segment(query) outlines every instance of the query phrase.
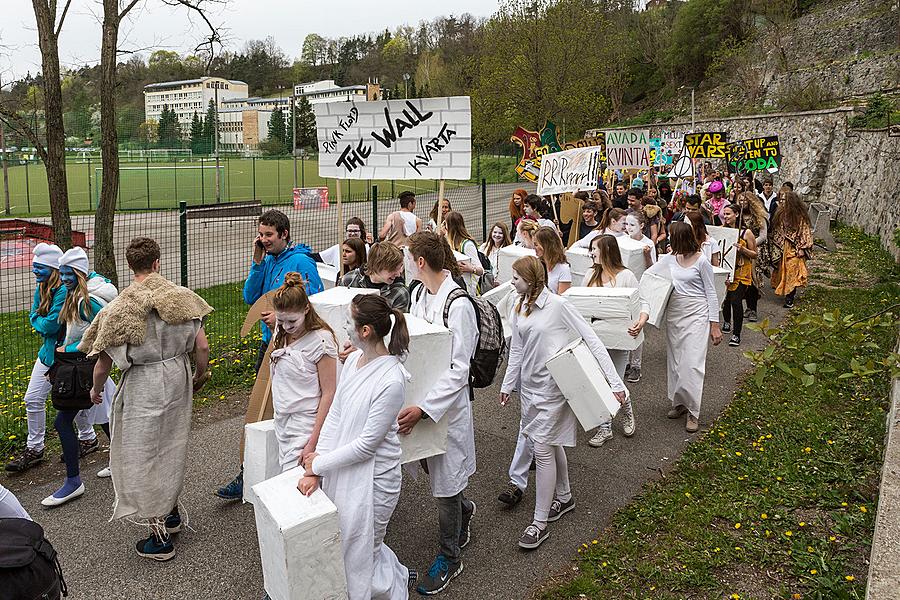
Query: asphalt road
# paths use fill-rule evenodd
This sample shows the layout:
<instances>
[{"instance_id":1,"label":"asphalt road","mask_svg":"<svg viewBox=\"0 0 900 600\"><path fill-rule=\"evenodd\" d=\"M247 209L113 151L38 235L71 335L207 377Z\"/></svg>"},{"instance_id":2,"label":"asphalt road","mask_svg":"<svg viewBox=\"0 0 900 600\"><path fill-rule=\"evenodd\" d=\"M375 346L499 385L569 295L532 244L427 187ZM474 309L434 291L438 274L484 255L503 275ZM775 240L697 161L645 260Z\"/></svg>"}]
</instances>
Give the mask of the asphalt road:
<instances>
[{"instance_id":1,"label":"asphalt road","mask_svg":"<svg viewBox=\"0 0 900 600\"><path fill-rule=\"evenodd\" d=\"M139 527L125 522L109 522L113 498L111 481L94 477L106 465L107 455L95 452L82 462L87 491L82 498L56 509L42 509L39 501L57 488L65 474L63 465L54 461L23 475L0 479L44 528L58 552L72 599L115 598L166 599L260 599L264 593L252 505L220 501L211 491L232 477L237 465L241 417L199 426L192 432L183 500L193 529L179 534L176 558L166 563L154 563L135 555L134 541L147 534ZM578 447L568 450L570 477L578 507L551 526L551 536L537 551L521 552L516 543L521 531L530 523L534 504L533 488L516 508L509 509L495 500L507 480L507 469L514 447L518 423L517 404L499 407L497 387L476 392L475 418L478 471L470 481L467 495L478 504L471 543L463 555L465 570L441 596L450 600L512 599L528 597L549 577L569 570L578 546L597 537L616 511L673 464L692 437L684 431L683 420L666 420L665 345L663 334L648 327L642 382L629 385L634 398L637 432L630 440L623 437L618 419L614 426L615 438L599 450L587 446L588 433L580 432ZM425 572L437 551L437 514L425 480L405 477L402 496L388 530L387 541L404 564ZM748 365L740 350L765 345L761 335L745 330L742 348L729 348L725 342L709 351L700 430L706 430L732 397L737 377ZM760 318L769 315L779 321L784 312L769 293L760 303Z\"/></svg>"}]
</instances>

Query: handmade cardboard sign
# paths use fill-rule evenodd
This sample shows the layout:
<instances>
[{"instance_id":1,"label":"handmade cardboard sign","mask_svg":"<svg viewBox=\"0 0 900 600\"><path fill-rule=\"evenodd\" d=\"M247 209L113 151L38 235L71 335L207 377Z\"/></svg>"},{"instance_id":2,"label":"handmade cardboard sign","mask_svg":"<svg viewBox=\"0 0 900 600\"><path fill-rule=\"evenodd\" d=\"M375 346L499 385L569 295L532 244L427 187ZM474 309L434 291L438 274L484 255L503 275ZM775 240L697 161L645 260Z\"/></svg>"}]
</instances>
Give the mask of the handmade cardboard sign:
<instances>
[{"instance_id":1,"label":"handmade cardboard sign","mask_svg":"<svg viewBox=\"0 0 900 600\"><path fill-rule=\"evenodd\" d=\"M575 149L544 155L542 159L537 188L537 195L561 194L566 192L589 191L597 189L598 179L601 163L601 152L600 147L575 148Z\"/></svg>"},{"instance_id":2,"label":"handmade cardboard sign","mask_svg":"<svg viewBox=\"0 0 900 600\"><path fill-rule=\"evenodd\" d=\"M780 145L778 136L769 136L765 137L748 139L727 143L728 162L731 169L738 173L747 173L759 171L774 173L780 169L781 161Z\"/></svg>"},{"instance_id":3,"label":"handmade cardboard sign","mask_svg":"<svg viewBox=\"0 0 900 600\"><path fill-rule=\"evenodd\" d=\"M669 178L673 177L683 179L693 177L694 173L693 161L687 151L686 147L682 146L680 153L675 160L669 172Z\"/></svg>"},{"instance_id":4,"label":"handmade cardboard sign","mask_svg":"<svg viewBox=\"0 0 900 600\"><path fill-rule=\"evenodd\" d=\"M608 169L649 169L652 165L650 159L650 137L648 128L641 130L617 130L605 132L607 159Z\"/></svg>"},{"instance_id":5,"label":"handmade cardboard sign","mask_svg":"<svg viewBox=\"0 0 900 600\"><path fill-rule=\"evenodd\" d=\"M659 140L659 150L654 161L654 166L666 166L673 165L676 158L678 157L682 150L684 139L684 133L680 132L662 131Z\"/></svg>"},{"instance_id":6,"label":"handmade cardboard sign","mask_svg":"<svg viewBox=\"0 0 900 600\"><path fill-rule=\"evenodd\" d=\"M541 161L543 154L557 152L562 150L558 141L555 123L548 120L540 132L528 130L521 126L516 128L510 139L522 148L522 157L515 169L520 178L536 183L540 171Z\"/></svg>"},{"instance_id":7,"label":"handmade cardboard sign","mask_svg":"<svg viewBox=\"0 0 900 600\"><path fill-rule=\"evenodd\" d=\"M729 280L733 278L736 262L738 238L739 238L739 230L736 228L713 226L707 226L707 231L708 235L717 241L721 255L720 267L729 272Z\"/></svg>"},{"instance_id":8,"label":"handmade cardboard sign","mask_svg":"<svg viewBox=\"0 0 900 600\"><path fill-rule=\"evenodd\" d=\"M315 104L313 108L316 118L320 177L332 177L340 179L436 179L468 180L471 175L471 113L469 97L444 97L352 103L342 102Z\"/></svg>"},{"instance_id":9,"label":"handmade cardboard sign","mask_svg":"<svg viewBox=\"0 0 900 600\"><path fill-rule=\"evenodd\" d=\"M698 159L723 159L727 158L726 151L727 137L727 133L723 132L703 132L699 133L689 133L684 135L684 144L691 158Z\"/></svg>"}]
</instances>

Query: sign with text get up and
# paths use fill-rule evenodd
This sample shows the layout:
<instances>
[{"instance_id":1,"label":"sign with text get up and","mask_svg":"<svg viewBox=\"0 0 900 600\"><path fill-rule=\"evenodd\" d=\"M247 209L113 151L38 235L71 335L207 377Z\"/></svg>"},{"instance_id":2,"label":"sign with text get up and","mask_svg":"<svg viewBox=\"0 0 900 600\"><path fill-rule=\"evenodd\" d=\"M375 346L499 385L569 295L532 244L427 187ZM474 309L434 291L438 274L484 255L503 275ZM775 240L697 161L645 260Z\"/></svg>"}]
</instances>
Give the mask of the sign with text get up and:
<instances>
[{"instance_id":1,"label":"sign with text get up and","mask_svg":"<svg viewBox=\"0 0 900 600\"><path fill-rule=\"evenodd\" d=\"M471 113L469 96L350 103L340 102L313 105L316 121L320 176L342 179L435 179L468 180L471 176Z\"/></svg>"}]
</instances>

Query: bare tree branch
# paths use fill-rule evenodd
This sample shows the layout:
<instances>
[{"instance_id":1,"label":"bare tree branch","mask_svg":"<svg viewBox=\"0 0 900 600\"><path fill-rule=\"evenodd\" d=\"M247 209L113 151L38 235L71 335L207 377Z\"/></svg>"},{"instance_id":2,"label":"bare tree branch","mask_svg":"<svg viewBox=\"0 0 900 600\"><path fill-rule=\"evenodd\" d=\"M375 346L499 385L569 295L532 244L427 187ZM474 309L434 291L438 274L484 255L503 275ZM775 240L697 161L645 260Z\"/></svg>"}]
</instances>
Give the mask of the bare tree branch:
<instances>
[{"instance_id":1,"label":"bare tree branch","mask_svg":"<svg viewBox=\"0 0 900 600\"><path fill-rule=\"evenodd\" d=\"M180 6L187 8L192 11L196 12L205 23L209 30L209 34L204 41L197 45L194 51L198 53L206 53L208 57L204 72L208 72L214 59L215 55L216 46L223 47L223 39L221 33L221 29L212 23L207 14L207 7L211 5L221 4L225 4L228 0L161 0L164 4L175 7Z\"/></svg>"},{"instance_id":2,"label":"bare tree branch","mask_svg":"<svg viewBox=\"0 0 900 600\"><path fill-rule=\"evenodd\" d=\"M58 39L69 8L71 4L71 0L67 0L63 10L62 14L59 19L57 26L55 29L55 35ZM54 1L54 10L55 8L55 0ZM55 16L55 9L53 13Z\"/></svg>"},{"instance_id":3,"label":"bare tree branch","mask_svg":"<svg viewBox=\"0 0 900 600\"><path fill-rule=\"evenodd\" d=\"M120 20L124 18L141 0L132 0L118 15Z\"/></svg>"}]
</instances>

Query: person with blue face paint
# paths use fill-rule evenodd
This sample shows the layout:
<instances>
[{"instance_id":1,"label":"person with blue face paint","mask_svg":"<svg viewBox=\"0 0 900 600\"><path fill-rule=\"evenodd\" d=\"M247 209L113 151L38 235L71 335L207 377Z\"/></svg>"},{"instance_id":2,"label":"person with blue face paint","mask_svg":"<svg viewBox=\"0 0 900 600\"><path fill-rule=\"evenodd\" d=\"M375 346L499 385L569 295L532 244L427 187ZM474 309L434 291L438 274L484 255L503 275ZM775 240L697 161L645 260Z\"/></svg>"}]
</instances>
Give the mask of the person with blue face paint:
<instances>
[{"instance_id":1,"label":"person with blue face paint","mask_svg":"<svg viewBox=\"0 0 900 600\"><path fill-rule=\"evenodd\" d=\"M29 317L32 327L43 338L24 398L28 427L27 445L24 451L4 466L7 471L22 472L44 461L44 446L46 426L46 402L52 385L45 376L54 361L54 353L61 327L58 318L66 296L66 288L61 282L59 272L59 261L63 254L62 250L56 245L40 243L33 250L33 271L37 284ZM93 430L81 422L79 430L86 430L85 435L93 435Z\"/></svg>"},{"instance_id":2,"label":"person with blue face paint","mask_svg":"<svg viewBox=\"0 0 900 600\"><path fill-rule=\"evenodd\" d=\"M59 313L59 323L65 327L65 336L56 348L57 352L78 352L78 346L86 330L99 311L118 295L118 291L108 279L90 270L87 256L83 248L75 247L63 253L59 260L59 276L66 289L66 297ZM115 393L115 384L108 378L102 393L102 402L85 411L71 410L58 410L55 424L63 449L63 456L66 467L66 479L62 487L42 501L42 505L49 507L58 506L84 494L85 487L80 478L79 460L81 453L73 424L77 417L86 418L92 431L95 424L100 424L109 438L109 417L111 401ZM100 473L108 477L108 467ZM94 444L100 445L94 433Z\"/></svg>"}]
</instances>

